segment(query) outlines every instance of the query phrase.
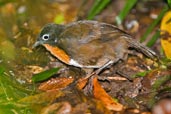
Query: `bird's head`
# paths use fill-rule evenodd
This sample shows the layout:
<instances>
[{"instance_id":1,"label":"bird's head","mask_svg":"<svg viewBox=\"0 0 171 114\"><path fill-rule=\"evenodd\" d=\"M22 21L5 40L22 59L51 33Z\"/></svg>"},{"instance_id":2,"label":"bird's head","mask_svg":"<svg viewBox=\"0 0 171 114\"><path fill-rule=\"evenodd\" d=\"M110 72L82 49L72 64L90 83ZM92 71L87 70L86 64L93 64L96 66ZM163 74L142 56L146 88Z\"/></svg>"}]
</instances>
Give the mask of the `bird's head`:
<instances>
[{"instance_id":1,"label":"bird's head","mask_svg":"<svg viewBox=\"0 0 171 114\"><path fill-rule=\"evenodd\" d=\"M44 44L48 44L53 45L57 43L59 38L60 33L63 31L64 27L64 25L54 24L56 23L51 23L46 25L45 25L38 36L37 40L33 46L33 48L34 48L40 45Z\"/></svg>"}]
</instances>

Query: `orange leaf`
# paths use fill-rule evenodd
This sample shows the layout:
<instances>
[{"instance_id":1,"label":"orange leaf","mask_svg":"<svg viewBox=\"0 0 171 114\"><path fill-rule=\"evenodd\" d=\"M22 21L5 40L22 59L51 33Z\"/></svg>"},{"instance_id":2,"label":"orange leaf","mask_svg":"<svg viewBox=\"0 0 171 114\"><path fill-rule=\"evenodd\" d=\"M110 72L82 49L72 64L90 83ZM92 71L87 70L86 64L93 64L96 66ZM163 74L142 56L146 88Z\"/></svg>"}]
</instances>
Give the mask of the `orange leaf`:
<instances>
[{"instance_id":1,"label":"orange leaf","mask_svg":"<svg viewBox=\"0 0 171 114\"><path fill-rule=\"evenodd\" d=\"M109 96L106 92L101 86L98 82L97 78L96 76L93 80L93 85L94 89L93 94L94 92L94 97L99 100L104 104L104 107L105 105L107 109L117 111L121 111L123 109L123 105L115 101L114 100L111 96Z\"/></svg>"},{"instance_id":2,"label":"orange leaf","mask_svg":"<svg viewBox=\"0 0 171 114\"><path fill-rule=\"evenodd\" d=\"M168 11L163 18L161 24L160 28L161 30L161 37L162 35L161 43L162 47L164 50L165 54L168 59L171 59L171 11Z\"/></svg>"},{"instance_id":3,"label":"orange leaf","mask_svg":"<svg viewBox=\"0 0 171 114\"><path fill-rule=\"evenodd\" d=\"M59 78L53 78L47 81L40 84L39 89L43 91L52 90L57 89L55 90L59 89L64 88L68 85L73 82L74 79L72 78L68 78L63 77Z\"/></svg>"},{"instance_id":4,"label":"orange leaf","mask_svg":"<svg viewBox=\"0 0 171 114\"><path fill-rule=\"evenodd\" d=\"M77 87L79 89L83 89L87 83L88 79L89 78L82 78L78 80Z\"/></svg>"}]
</instances>

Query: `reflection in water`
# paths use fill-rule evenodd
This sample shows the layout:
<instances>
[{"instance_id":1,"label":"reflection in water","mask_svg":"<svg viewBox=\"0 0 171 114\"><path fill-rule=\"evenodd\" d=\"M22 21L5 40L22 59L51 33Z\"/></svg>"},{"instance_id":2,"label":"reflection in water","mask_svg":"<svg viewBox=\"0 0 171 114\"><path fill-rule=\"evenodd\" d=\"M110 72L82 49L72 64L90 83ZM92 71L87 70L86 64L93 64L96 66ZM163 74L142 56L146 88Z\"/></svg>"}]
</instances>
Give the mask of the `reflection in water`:
<instances>
[{"instance_id":1,"label":"reflection in water","mask_svg":"<svg viewBox=\"0 0 171 114\"><path fill-rule=\"evenodd\" d=\"M42 66L46 65L49 60L49 58L42 47L37 48L39 49L32 50L31 47L35 40L39 31L44 24L51 22L55 21L54 20L58 15L59 14L64 13L64 16L66 16L71 5L66 1L61 4L56 1L41 0L26 0L22 1L12 0L11 2L9 1L3 2L3 4L0 4L0 66L4 66L10 75L12 74L9 72L13 72L15 77L20 78L26 78L31 76L32 75L32 71L27 66L34 65ZM74 12L70 12L67 19L63 20L64 22L71 21L74 19L73 15L75 14L76 16L76 11L71 10ZM69 17L70 15L73 17Z\"/></svg>"}]
</instances>

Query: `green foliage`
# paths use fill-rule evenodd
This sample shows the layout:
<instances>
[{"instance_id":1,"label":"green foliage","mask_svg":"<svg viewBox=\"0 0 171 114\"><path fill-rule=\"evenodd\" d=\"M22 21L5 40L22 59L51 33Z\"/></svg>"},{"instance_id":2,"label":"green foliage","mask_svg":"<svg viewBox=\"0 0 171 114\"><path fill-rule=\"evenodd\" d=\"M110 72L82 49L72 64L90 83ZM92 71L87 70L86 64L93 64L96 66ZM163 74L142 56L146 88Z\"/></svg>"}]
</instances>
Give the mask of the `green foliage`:
<instances>
[{"instance_id":1,"label":"green foliage","mask_svg":"<svg viewBox=\"0 0 171 114\"><path fill-rule=\"evenodd\" d=\"M91 20L92 19L106 7L111 0L96 0L94 4L90 10L88 15L87 19Z\"/></svg>"},{"instance_id":2,"label":"green foliage","mask_svg":"<svg viewBox=\"0 0 171 114\"><path fill-rule=\"evenodd\" d=\"M2 6L10 2L15 2L15 0L3 0L1 1L0 2L0 6Z\"/></svg>"},{"instance_id":3,"label":"green foliage","mask_svg":"<svg viewBox=\"0 0 171 114\"><path fill-rule=\"evenodd\" d=\"M25 87L19 83L14 80L12 80L10 76L4 74L7 74L5 73L5 69L1 67L0 70L0 114L13 114L15 113L22 114L26 112L27 112L27 114L30 112L30 109L27 108L27 106L25 106L19 103L17 103L17 99L18 100L33 93L33 90L31 89L29 89Z\"/></svg>"},{"instance_id":4,"label":"green foliage","mask_svg":"<svg viewBox=\"0 0 171 114\"><path fill-rule=\"evenodd\" d=\"M154 84L152 85L153 89L153 90L157 90L160 86L161 88L161 85L165 83L169 80L171 79L171 75L165 75L167 76L162 76L161 78L156 80Z\"/></svg>"},{"instance_id":5,"label":"green foliage","mask_svg":"<svg viewBox=\"0 0 171 114\"><path fill-rule=\"evenodd\" d=\"M157 31L149 41L147 44L148 47L152 47L160 36L160 31Z\"/></svg>"},{"instance_id":6,"label":"green foliage","mask_svg":"<svg viewBox=\"0 0 171 114\"><path fill-rule=\"evenodd\" d=\"M55 23L58 24L62 24L63 23L65 19L63 14L62 13L57 15L56 16L54 20Z\"/></svg>"},{"instance_id":7,"label":"green foliage","mask_svg":"<svg viewBox=\"0 0 171 114\"><path fill-rule=\"evenodd\" d=\"M12 77L7 75L5 75L5 69L2 67L0 67L0 114L12 114L16 113L21 114L32 114L38 109L40 112L40 106L43 106L44 103L47 103L62 95L63 94L59 91L46 92L46 93L35 94L33 87L33 85L30 86L28 85L23 86L25 85L19 83L15 80L12 80ZM38 74L33 78L34 82L41 81L48 78L58 71L59 69L60 68L56 68L46 71L42 72ZM39 106L35 104L39 103ZM40 99L41 97L41 101ZM31 89L28 89L29 88Z\"/></svg>"},{"instance_id":8,"label":"green foliage","mask_svg":"<svg viewBox=\"0 0 171 114\"><path fill-rule=\"evenodd\" d=\"M148 71L143 71L145 72L138 72L136 75L136 76L141 77L143 77L147 75Z\"/></svg>"},{"instance_id":9,"label":"green foliage","mask_svg":"<svg viewBox=\"0 0 171 114\"><path fill-rule=\"evenodd\" d=\"M141 37L140 42L144 42L149 34L151 33L155 26L156 28L157 25L161 20L164 15L168 10L168 9L167 5L166 8L165 6L159 15L158 15L157 19L155 19L152 23L147 29L143 36Z\"/></svg>"},{"instance_id":10,"label":"green foliage","mask_svg":"<svg viewBox=\"0 0 171 114\"><path fill-rule=\"evenodd\" d=\"M130 0L132 1L128 0L127 1L124 7L116 18L116 21L117 25L120 25L124 19L128 14L133 7L138 1L139 0Z\"/></svg>"},{"instance_id":11,"label":"green foliage","mask_svg":"<svg viewBox=\"0 0 171 114\"><path fill-rule=\"evenodd\" d=\"M167 58L163 57L165 58L161 58L160 61L161 65L162 63L162 68L166 68L164 69L170 68L171 64L171 60Z\"/></svg>"},{"instance_id":12,"label":"green foliage","mask_svg":"<svg viewBox=\"0 0 171 114\"><path fill-rule=\"evenodd\" d=\"M0 75L2 75L5 70L3 67L0 67Z\"/></svg>"},{"instance_id":13,"label":"green foliage","mask_svg":"<svg viewBox=\"0 0 171 114\"><path fill-rule=\"evenodd\" d=\"M143 72L139 72L132 76L132 78L141 77L143 77L147 75L150 71L145 71Z\"/></svg>"},{"instance_id":14,"label":"green foliage","mask_svg":"<svg viewBox=\"0 0 171 114\"><path fill-rule=\"evenodd\" d=\"M110 1L111 0L96 0L92 8L91 8L89 13L87 19L92 19L106 7ZM117 25L120 25L125 18L128 14L130 11L138 1L137 0L133 0L131 1L127 0L125 5L123 9L121 11L116 18L116 21ZM152 24L148 27L144 35L141 37L140 42L144 42L146 39L148 35L150 35L153 30L158 24L161 20L166 11L168 11L168 7L167 6L164 8L163 9L159 15L157 19L154 20ZM158 30L149 41L147 44L148 48L149 47L153 46L155 42L156 42L159 37L160 34ZM170 7L171 1L171 0L168 0L168 4Z\"/></svg>"},{"instance_id":15,"label":"green foliage","mask_svg":"<svg viewBox=\"0 0 171 114\"><path fill-rule=\"evenodd\" d=\"M56 73L57 73L60 68L52 68L54 69L47 70L43 72L36 74L32 77L32 81L34 82L38 82L43 81L49 78Z\"/></svg>"},{"instance_id":16,"label":"green foliage","mask_svg":"<svg viewBox=\"0 0 171 114\"><path fill-rule=\"evenodd\" d=\"M0 49L0 55L3 59L7 61L12 60L14 60L16 56L16 47L15 46L11 41L7 40L2 42L4 43L2 44L1 42L0 44L1 48ZM3 39L2 37L1 39Z\"/></svg>"},{"instance_id":17,"label":"green foliage","mask_svg":"<svg viewBox=\"0 0 171 114\"><path fill-rule=\"evenodd\" d=\"M171 0L167 0L169 6L171 9Z\"/></svg>"}]
</instances>

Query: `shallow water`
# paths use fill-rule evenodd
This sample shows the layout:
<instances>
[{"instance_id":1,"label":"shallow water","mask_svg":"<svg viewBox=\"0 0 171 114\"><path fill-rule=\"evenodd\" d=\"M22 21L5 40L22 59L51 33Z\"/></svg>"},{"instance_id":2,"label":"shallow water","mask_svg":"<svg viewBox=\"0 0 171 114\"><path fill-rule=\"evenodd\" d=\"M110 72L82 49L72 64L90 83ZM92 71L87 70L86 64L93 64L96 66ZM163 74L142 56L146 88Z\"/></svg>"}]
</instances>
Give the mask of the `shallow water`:
<instances>
[{"instance_id":1,"label":"shallow water","mask_svg":"<svg viewBox=\"0 0 171 114\"><path fill-rule=\"evenodd\" d=\"M47 64L49 60L48 53L46 53L45 49L41 47L39 47L36 49L32 50L31 47L34 43L40 30L43 26L44 24L57 21L61 23L65 23L74 19L74 16L66 19L61 20L57 18L60 17L67 14L65 14L69 8L70 4L66 1L62 1L48 0L40 0L42 1L36 0L11 0L5 1L5 0L1 2L0 3L0 66L4 67L9 74L17 77L18 78L26 78L32 76L32 71L30 70L30 66L39 66L43 67Z\"/></svg>"}]
</instances>

